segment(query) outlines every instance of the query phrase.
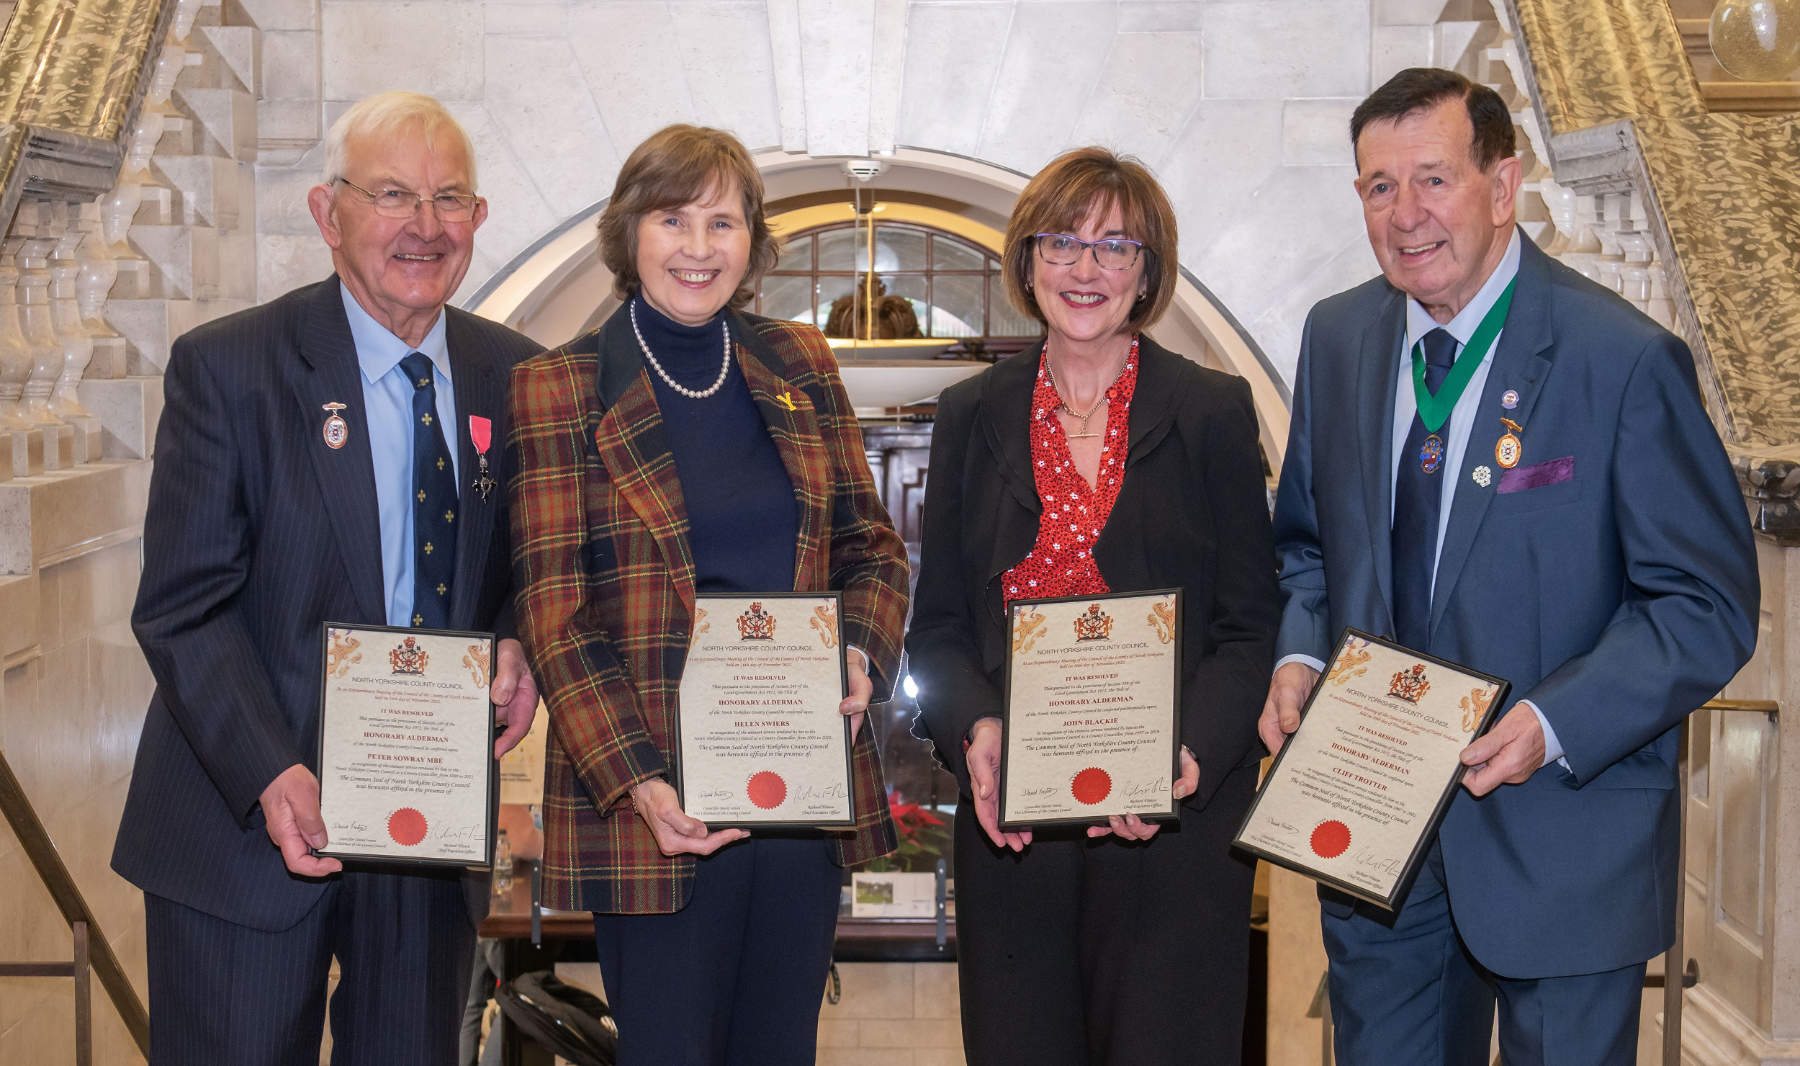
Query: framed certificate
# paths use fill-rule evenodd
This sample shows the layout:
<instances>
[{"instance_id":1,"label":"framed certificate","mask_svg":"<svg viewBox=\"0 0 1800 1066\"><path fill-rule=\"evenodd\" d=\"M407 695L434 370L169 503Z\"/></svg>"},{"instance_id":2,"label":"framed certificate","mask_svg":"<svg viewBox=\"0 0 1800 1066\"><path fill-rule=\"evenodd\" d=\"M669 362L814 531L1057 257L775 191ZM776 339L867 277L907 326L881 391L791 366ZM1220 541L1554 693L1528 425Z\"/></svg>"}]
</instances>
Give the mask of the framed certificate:
<instances>
[{"instance_id":1,"label":"framed certificate","mask_svg":"<svg viewBox=\"0 0 1800 1066\"><path fill-rule=\"evenodd\" d=\"M1008 828L1104 823L1110 815L1135 814L1146 820L1171 819L1177 814L1171 786L1179 771L1179 674L1181 667L1181 591L1168 589L1139 593L1012 601L1007 622L1011 648L1007 662L999 820Z\"/></svg>"},{"instance_id":2,"label":"framed certificate","mask_svg":"<svg viewBox=\"0 0 1800 1066\"><path fill-rule=\"evenodd\" d=\"M1461 750L1487 729L1511 688L1508 681L1407 649L1359 630L1346 629L1304 708L1301 724L1277 755L1233 843L1241 849L1391 911L1405 896L1462 778Z\"/></svg>"},{"instance_id":3,"label":"framed certificate","mask_svg":"<svg viewBox=\"0 0 1800 1066\"><path fill-rule=\"evenodd\" d=\"M342 859L457 866L487 865L491 858L495 811L494 714L488 694L496 640L492 634L328 623L323 628L321 703L317 744L321 807L330 842L318 854Z\"/></svg>"},{"instance_id":4,"label":"framed certificate","mask_svg":"<svg viewBox=\"0 0 1800 1066\"><path fill-rule=\"evenodd\" d=\"M849 720L837 710L846 690L840 595L827 592L697 597L694 630L679 688L677 786L684 812L714 828L850 828L854 826Z\"/></svg>"}]
</instances>

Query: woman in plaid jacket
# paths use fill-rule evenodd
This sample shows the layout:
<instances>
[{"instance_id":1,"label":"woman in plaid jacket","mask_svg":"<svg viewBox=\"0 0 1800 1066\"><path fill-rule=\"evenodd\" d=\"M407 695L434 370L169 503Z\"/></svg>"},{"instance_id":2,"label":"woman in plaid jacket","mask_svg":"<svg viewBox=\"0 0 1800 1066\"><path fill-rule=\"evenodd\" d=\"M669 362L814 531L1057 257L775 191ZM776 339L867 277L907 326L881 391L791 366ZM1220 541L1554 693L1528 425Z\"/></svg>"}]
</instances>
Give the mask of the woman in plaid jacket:
<instances>
[{"instance_id":1,"label":"woman in plaid jacket","mask_svg":"<svg viewBox=\"0 0 1800 1066\"><path fill-rule=\"evenodd\" d=\"M907 596L905 552L875 491L856 423L830 349L815 328L739 313L778 251L762 213L763 187L744 147L722 131L675 125L652 136L627 159L600 223L600 250L624 305L597 330L518 365L512 384L514 480L510 487L520 633L550 709L545 806L545 904L594 911L598 952L625 1065L810 1063L834 935L842 868L895 848L874 739L860 723L870 698L884 698L896 671ZM695 595L838 590L850 696L839 707L853 721L854 832L775 835L709 827L684 813L670 777L678 689L693 627Z\"/></svg>"}]
</instances>

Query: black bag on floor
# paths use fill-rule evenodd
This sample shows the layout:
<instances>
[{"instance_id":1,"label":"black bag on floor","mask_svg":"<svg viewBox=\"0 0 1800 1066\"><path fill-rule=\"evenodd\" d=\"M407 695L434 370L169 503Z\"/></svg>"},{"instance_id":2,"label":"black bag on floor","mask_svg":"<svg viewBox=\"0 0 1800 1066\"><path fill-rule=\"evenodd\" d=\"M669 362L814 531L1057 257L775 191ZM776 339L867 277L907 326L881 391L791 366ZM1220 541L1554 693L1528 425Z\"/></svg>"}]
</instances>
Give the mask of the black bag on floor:
<instances>
[{"instance_id":1,"label":"black bag on floor","mask_svg":"<svg viewBox=\"0 0 1800 1066\"><path fill-rule=\"evenodd\" d=\"M605 1004L592 994L561 981L551 971L535 971L501 984L494 994L508 1024L515 1025L532 1041L579 1066L615 1066L617 1057L616 1026Z\"/></svg>"}]
</instances>

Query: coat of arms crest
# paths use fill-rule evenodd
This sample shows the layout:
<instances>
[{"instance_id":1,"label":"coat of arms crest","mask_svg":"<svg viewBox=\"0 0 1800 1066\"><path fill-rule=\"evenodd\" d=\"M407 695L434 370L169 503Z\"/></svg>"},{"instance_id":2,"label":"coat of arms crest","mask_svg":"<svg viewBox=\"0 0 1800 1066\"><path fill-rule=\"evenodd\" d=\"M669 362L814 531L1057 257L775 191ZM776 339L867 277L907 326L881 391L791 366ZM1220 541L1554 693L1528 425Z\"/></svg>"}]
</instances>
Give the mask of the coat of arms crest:
<instances>
[{"instance_id":1,"label":"coat of arms crest","mask_svg":"<svg viewBox=\"0 0 1800 1066\"><path fill-rule=\"evenodd\" d=\"M389 658L392 672L396 674L423 674L429 661L428 653L418 645L415 638L409 636L391 651Z\"/></svg>"},{"instance_id":2,"label":"coat of arms crest","mask_svg":"<svg viewBox=\"0 0 1800 1066\"><path fill-rule=\"evenodd\" d=\"M741 614L737 620L741 640L771 640L774 636L777 620L770 614L764 611L761 602L753 602L747 611Z\"/></svg>"},{"instance_id":3,"label":"coat of arms crest","mask_svg":"<svg viewBox=\"0 0 1800 1066\"><path fill-rule=\"evenodd\" d=\"M1100 603L1092 603L1086 611L1077 615L1074 621L1075 636L1077 641L1089 641L1109 639L1113 624L1113 619L1101 609Z\"/></svg>"},{"instance_id":4,"label":"coat of arms crest","mask_svg":"<svg viewBox=\"0 0 1800 1066\"><path fill-rule=\"evenodd\" d=\"M1424 697L1432 684L1425 676L1425 664L1416 662L1410 669L1403 669L1393 674L1388 695L1416 704Z\"/></svg>"}]
</instances>

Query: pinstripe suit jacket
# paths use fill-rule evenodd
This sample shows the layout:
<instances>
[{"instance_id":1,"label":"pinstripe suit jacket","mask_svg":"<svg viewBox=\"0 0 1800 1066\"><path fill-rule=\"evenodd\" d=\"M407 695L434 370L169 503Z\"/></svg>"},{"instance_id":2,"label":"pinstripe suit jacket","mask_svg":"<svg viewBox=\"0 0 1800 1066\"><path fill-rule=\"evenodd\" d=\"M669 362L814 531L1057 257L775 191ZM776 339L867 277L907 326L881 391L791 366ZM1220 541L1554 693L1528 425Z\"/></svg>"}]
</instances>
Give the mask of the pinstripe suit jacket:
<instances>
[{"instance_id":1,"label":"pinstripe suit jacket","mask_svg":"<svg viewBox=\"0 0 1800 1066\"><path fill-rule=\"evenodd\" d=\"M693 857L665 857L625 799L630 785L669 772L677 694L693 622L695 579L684 501L652 387L623 309L597 330L519 365L512 380L511 506L520 634L549 708L551 723L546 762L544 895L547 906L612 913L671 912L685 906L693 882ZM736 358L791 479L800 506L794 589L842 591L844 640L868 651L877 699L884 698L894 678L907 602L906 554L874 489L859 431L829 348L814 328L734 314L730 318ZM884 854L896 846L871 728L863 728L852 748L856 831L838 841L838 859L845 866Z\"/></svg>"},{"instance_id":2,"label":"pinstripe suit jacket","mask_svg":"<svg viewBox=\"0 0 1800 1066\"><path fill-rule=\"evenodd\" d=\"M377 502L359 367L336 277L202 326L175 341L164 380L166 404L158 430L133 628L156 679L113 858L113 869L144 890L244 926L273 931L292 926L318 901L325 882L291 877L266 834L258 796L277 773L298 762L315 769L322 621L383 624L386 616ZM508 525L501 492L484 501L470 486L478 459L465 429L468 415L485 415L504 440L508 371L538 345L502 326L450 308L446 328L459 423L459 529L450 622L454 628L510 630ZM340 450L327 447L321 435L326 402L344 402L349 441ZM491 450L496 480L505 478L504 458Z\"/></svg>"}]
</instances>

